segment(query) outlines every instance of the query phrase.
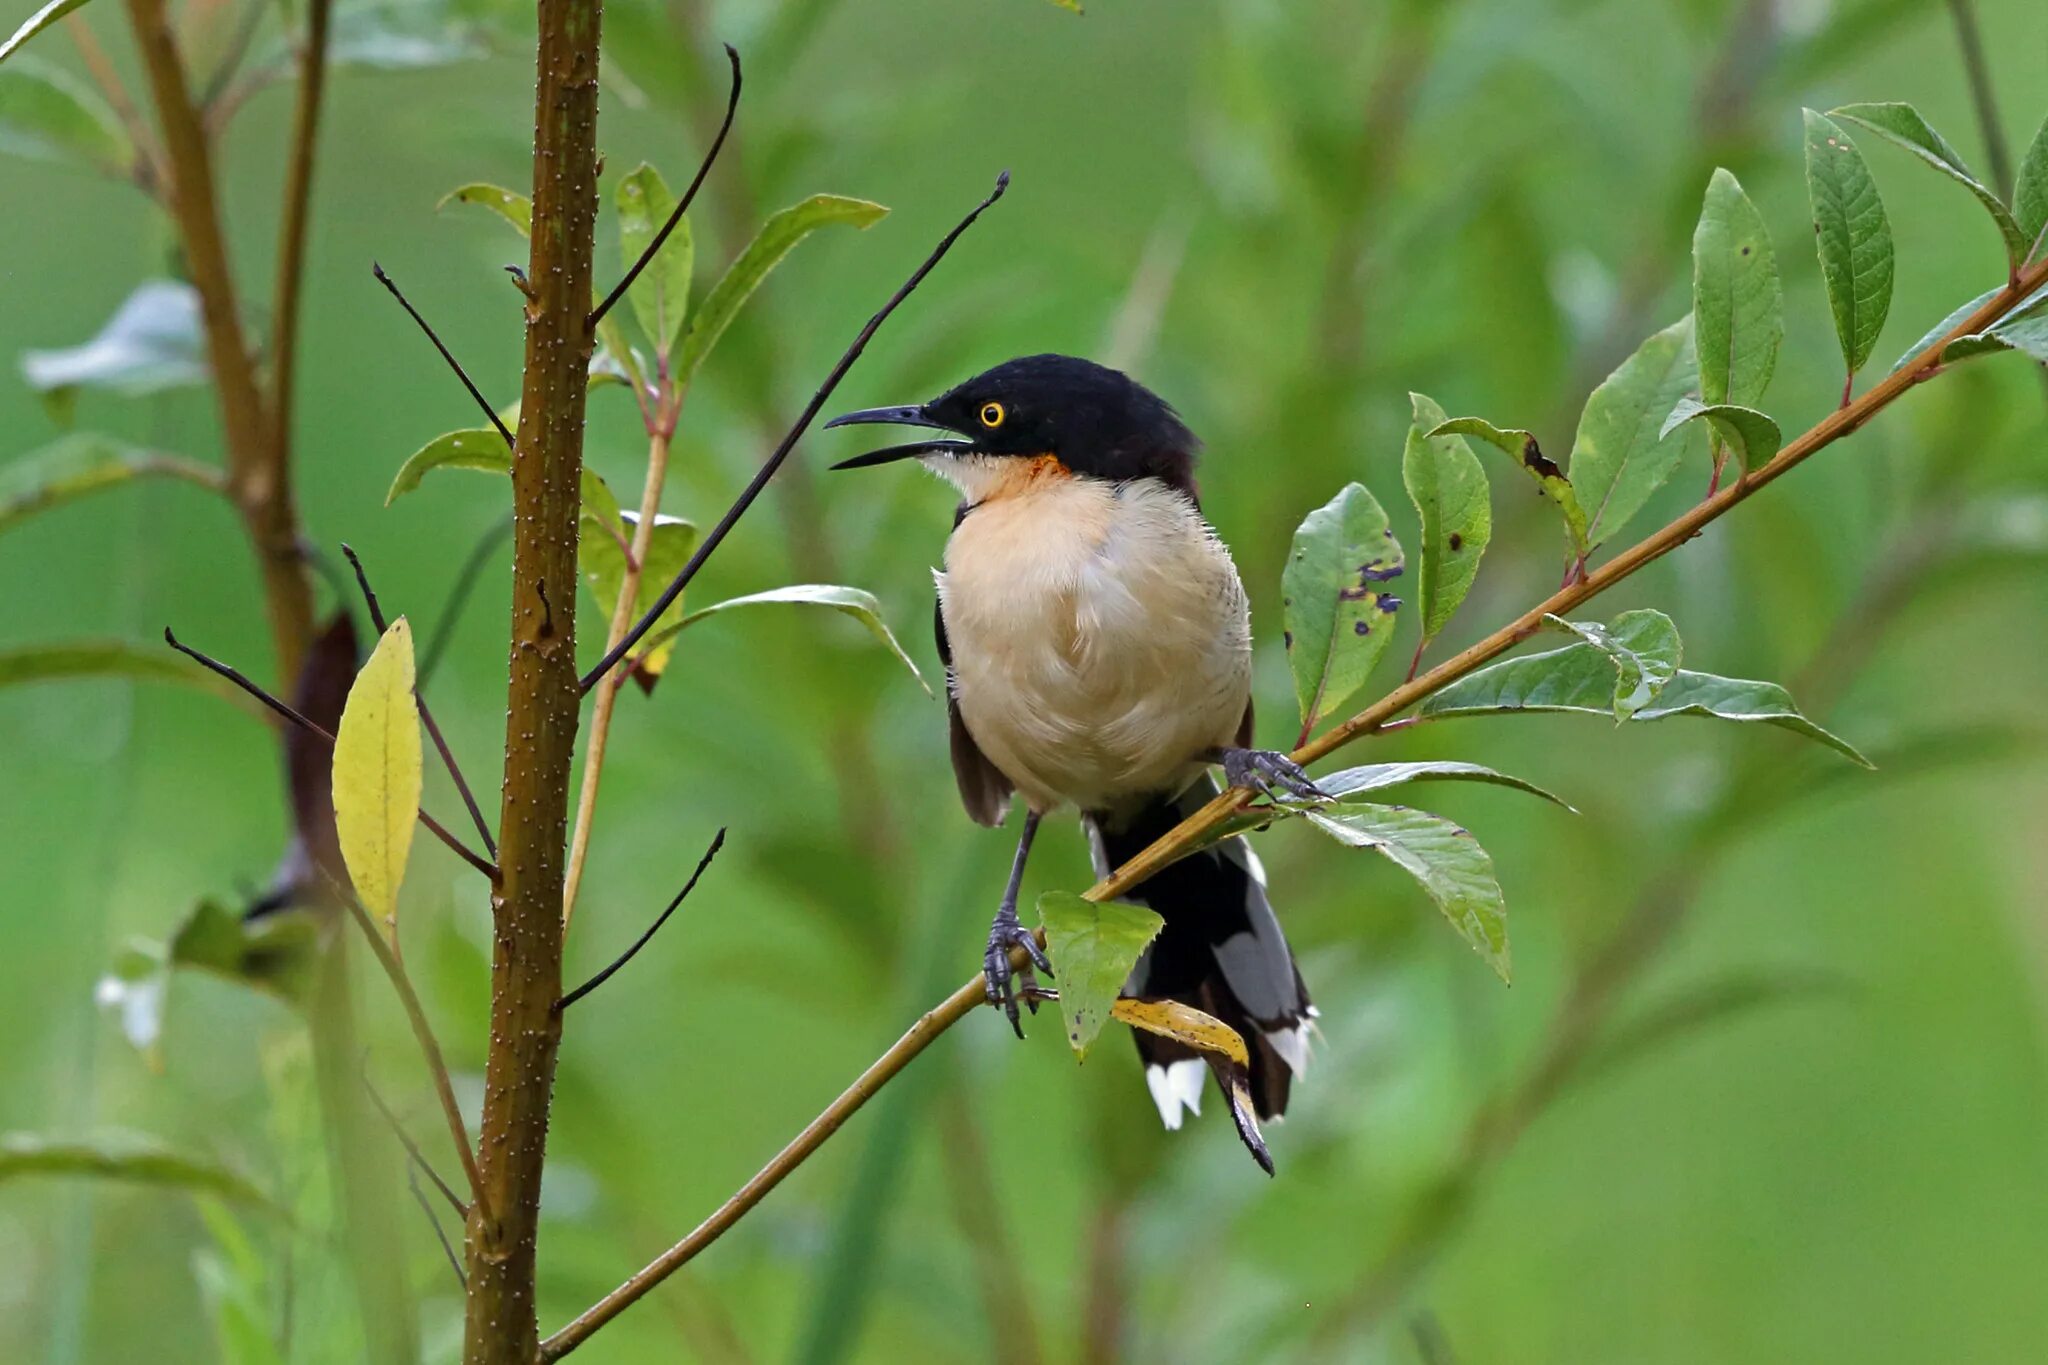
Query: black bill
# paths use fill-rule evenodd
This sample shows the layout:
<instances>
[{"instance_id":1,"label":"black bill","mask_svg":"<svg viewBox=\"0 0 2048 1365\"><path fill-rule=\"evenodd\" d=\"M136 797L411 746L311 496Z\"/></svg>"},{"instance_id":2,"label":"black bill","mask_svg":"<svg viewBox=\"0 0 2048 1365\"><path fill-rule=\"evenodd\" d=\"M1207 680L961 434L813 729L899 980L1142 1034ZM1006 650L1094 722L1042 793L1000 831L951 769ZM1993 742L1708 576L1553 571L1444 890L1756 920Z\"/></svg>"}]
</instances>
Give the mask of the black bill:
<instances>
[{"instance_id":1,"label":"black bill","mask_svg":"<svg viewBox=\"0 0 2048 1365\"><path fill-rule=\"evenodd\" d=\"M931 439L883 448L831 465L833 470L867 467L930 454L967 452L975 448L971 440L952 439ZM953 431L951 427L927 416L923 408L916 405L867 409L846 413L825 423L826 428L863 424L887 424L925 427L943 431Z\"/></svg>"}]
</instances>

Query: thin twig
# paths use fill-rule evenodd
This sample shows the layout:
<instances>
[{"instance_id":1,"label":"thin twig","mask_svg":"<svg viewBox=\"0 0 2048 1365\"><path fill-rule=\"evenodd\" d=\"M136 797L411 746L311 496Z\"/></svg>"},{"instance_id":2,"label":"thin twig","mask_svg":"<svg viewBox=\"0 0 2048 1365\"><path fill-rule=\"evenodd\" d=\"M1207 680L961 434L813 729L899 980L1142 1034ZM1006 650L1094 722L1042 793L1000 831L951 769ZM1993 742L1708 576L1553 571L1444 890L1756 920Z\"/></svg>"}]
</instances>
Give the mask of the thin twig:
<instances>
[{"instance_id":1,"label":"thin twig","mask_svg":"<svg viewBox=\"0 0 2048 1365\"><path fill-rule=\"evenodd\" d=\"M118 72L82 15L74 12L65 17L65 26L87 70L136 148L138 160L134 174L144 191L154 196L161 192L163 180L162 152L150 128L130 98Z\"/></svg>"},{"instance_id":2,"label":"thin twig","mask_svg":"<svg viewBox=\"0 0 2048 1365\"><path fill-rule=\"evenodd\" d=\"M629 652L670 606L765 487L881 325L937 265L961 235L1008 190L1009 172L999 174L994 189L941 240L934 250L866 324L814 394L790 430L656 602L615 646L579 682L585 694Z\"/></svg>"},{"instance_id":3,"label":"thin twig","mask_svg":"<svg viewBox=\"0 0 2048 1365\"><path fill-rule=\"evenodd\" d=\"M417 673L419 685L424 687L436 672L450 644L478 580L491 555L512 530L512 514L507 512L485 530L465 557L434 626L432 635L421 655Z\"/></svg>"},{"instance_id":4,"label":"thin twig","mask_svg":"<svg viewBox=\"0 0 2048 1365\"><path fill-rule=\"evenodd\" d=\"M514 435L426 320L378 264L373 261L373 274L402 306L430 341L510 448L516 444Z\"/></svg>"},{"instance_id":5,"label":"thin twig","mask_svg":"<svg viewBox=\"0 0 2048 1365\"><path fill-rule=\"evenodd\" d=\"M2009 148L1999 117L1973 0L1947 0L1950 10L1981 135L1985 145L1987 162L1993 189L2002 198L2009 196L2013 190L2012 166Z\"/></svg>"},{"instance_id":6,"label":"thin twig","mask_svg":"<svg viewBox=\"0 0 2048 1365\"><path fill-rule=\"evenodd\" d=\"M663 385L672 391L660 404L668 419L666 424L650 423L648 461L638 519L624 561L617 600L607 629L607 648L619 641L632 623L655 527L670 454L675 411L668 408L670 401L679 406L681 395L666 378ZM618 695L629 673L623 671L607 675L596 689L585 746L582 778L567 855L562 908L565 935L576 905L593 831L595 806L607 754L609 731Z\"/></svg>"},{"instance_id":7,"label":"thin twig","mask_svg":"<svg viewBox=\"0 0 2048 1365\"><path fill-rule=\"evenodd\" d=\"M467 1292L467 1280L454 1249L438 1220L436 1213L420 1187L416 1171L408 1169L408 1187L433 1230L446 1259L462 1290Z\"/></svg>"},{"instance_id":8,"label":"thin twig","mask_svg":"<svg viewBox=\"0 0 2048 1365\"><path fill-rule=\"evenodd\" d=\"M415 697L423 726L433 742L445 768L457 789L491 858L495 860L497 853L496 843L479 805L425 699L418 686L416 672ZM357 583L378 634L382 636L388 627L376 594L369 582L363 565L351 546L344 542L341 549L354 571Z\"/></svg>"},{"instance_id":9,"label":"thin twig","mask_svg":"<svg viewBox=\"0 0 2048 1365\"><path fill-rule=\"evenodd\" d=\"M235 669L179 641L167 626L163 636L171 647L234 684L285 719L318 737L331 746L337 741L334 733L276 697ZM419 822L454 852L494 882L498 879L498 870L494 863L469 848L423 808L418 813Z\"/></svg>"},{"instance_id":10,"label":"thin twig","mask_svg":"<svg viewBox=\"0 0 2048 1365\"><path fill-rule=\"evenodd\" d=\"M2023 273L1950 332L1938 338L1845 409L1834 410L1760 468L1732 481L1726 488L1472 646L1407 683L1290 755L1303 765L1385 725L1402 710L1477 669L1535 631L1547 614L1565 614L1654 560L1687 543L1708 524L1827 445L1855 430L1937 365L1942 350L1953 340L1985 330L2035 289L2048 282L2048 261ZM559 1360L726 1232L823 1144L877 1092L949 1028L986 1002L985 985L979 974L926 1013L773 1158L698 1227L540 1345L542 1363ZM1084 893L1097 903L1119 897L1183 855L1208 832L1252 798L1250 790L1234 787L1224 792ZM1018 967L1027 960L1021 947L1013 952Z\"/></svg>"},{"instance_id":11,"label":"thin twig","mask_svg":"<svg viewBox=\"0 0 2048 1365\"><path fill-rule=\"evenodd\" d=\"M405 969L358 900L347 888L335 887L339 897L356 922L388 980L398 994L412 1030L421 1049L475 1203L488 1221L491 1215L477 1163L441 1049Z\"/></svg>"},{"instance_id":12,"label":"thin twig","mask_svg":"<svg viewBox=\"0 0 2048 1365\"><path fill-rule=\"evenodd\" d=\"M688 880L660 915L634 943L614 961L581 985L564 995L554 1006L557 1013L564 1011L602 985L641 951L691 893L698 881L723 846L727 830L721 827Z\"/></svg>"},{"instance_id":13,"label":"thin twig","mask_svg":"<svg viewBox=\"0 0 2048 1365\"><path fill-rule=\"evenodd\" d=\"M742 73L739 55L732 45L724 44L731 71L731 87L723 121L695 175L666 221L617 284L590 313L587 324L593 329L628 290L640 274L658 253L687 212L719 153L733 124L742 88Z\"/></svg>"},{"instance_id":14,"label":"thin twig","mask_svg":"<svg viewBox=\"0 0 2048 1365\"><path fill-rule=\"evenodd\" d=\"M467 1219L468 1207L431 1165L417 1144L411 1137L396 1114L384 1100L365 1072L361 1080L372 1103L406 1151L411 1160L448 1201L459 1217Z\"/></svg>"},{"instance_id":15,"label":"thin twig","mask_svg":"<svg viewBox=\"0 0 2048 1365\"><path fill-rule=\"evenodd\" d=\"M239 70L270 6L265 0L247 0L242 17L231 43L208 80L200 98L201 109L210 109L226 90Z\"/></svg>"},{"instance_id":16,"label":"thin twig","mask_svg":"<svg viewBox=\"0 0 2048 1365\"><path fill-rule=\"evenodd\" d=\"M287 459L290 444L300 307L303 293L315 156L326 74L332 0L307 0L305 35L299 49L299 72L279 234L276 281L273 292L274 323L271 338L272 376L271 415L274 447ZM250 0L251 18L244 24L243 46L254 27L254 16L268 7L259 0ZM223 65L223 78L239 61L239 47Z\"/></svg>"}]
</instances>

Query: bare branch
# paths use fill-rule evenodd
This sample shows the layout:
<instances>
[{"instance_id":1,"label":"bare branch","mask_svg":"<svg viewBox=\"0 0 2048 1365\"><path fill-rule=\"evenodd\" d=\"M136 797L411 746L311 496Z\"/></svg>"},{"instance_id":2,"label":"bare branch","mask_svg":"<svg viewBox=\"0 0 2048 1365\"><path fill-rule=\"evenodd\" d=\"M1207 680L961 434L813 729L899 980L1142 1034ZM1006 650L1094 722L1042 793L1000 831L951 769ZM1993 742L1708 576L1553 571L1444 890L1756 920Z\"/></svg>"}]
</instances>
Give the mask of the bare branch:
<instances>
[{"instance_id":1,"label":"bare branch","mask_svg":"<svg viewBox=\"0 0 2048 1365\"><path fill-rule=\"evenodd\" d=\"M408 1187L434 1232L446 1259L462 1290L467 1292L467 1280L453 1247L439 1222L438 1217L419 1185L416 1170L408 1169Z\"/></svg>"},{"instance_id":2,"label":"bare branch","mask_svg":"<svg viewBox=\"0 0 2048 1365\"><path fill-rule=\"evenodd\" d=\"M491 858L497 857L496 843L478 803L424 697L419 690L416 672L415 695L422 722L460 795ZM374 626L381 637L388 625L358 555L345 541L340 548L352 567Z\"/></svg>"},{"instance_id":3,"label":"bare branch","mask_svg":"<svg viewBox=\"0 0 2048 1365\"><path fill-rule=\"evenodd\" d=\"M722 847L727 830L721 827L686 883L664 910L642 935L622 954L609 965L578 987L564 995L554 1006L558 1014L598 988L643 949L692 891L700 878Z\"/></svg>"},{"instance_id":4,"label":"bare branch","mask_svg":"<svg viewBox=\"0 0 2048 1365\"><path fill-rule=\"evenodd\" d=\"M739 53L729 44L724 44L731 71L731 87L723 121L696 174L666 221L618 283L589 314L588 325L593 329L627 291L665 243L687 212L724 144L733 124L742 88L742 74Z\"/></svg>"},{"instance_id":5,"label":"bare branch","mask_svg":"<svg viewBox=\"0 0 2048 1365\"><path fill-rule=\"evenodd\" d=\"M492 1215L472 1147L453 1090L451 1078L437 1040L404 967L353 893L337 885L334 890L357 924L388 980L399 996L410 1025L423 1054L454 1143L474 1200L487 1220Z\"/></svg>"},{"instance_id":6,"label":"bare branch","mask_svg":"<svg viewBox=\"0 0 2048 1365\"><path fill-rule=\"evenodd\" d=\"M325 741L331 747L336 741L335 734L276 697L235 669L180 642L167 626L163 636L171 647L234 684L282 717ZM423 808L418 813L419 822L455 853L494 882L498 879L498 870L495 864L469 848Z\"/></svg>"},{"instance_id":7,"label":"bare branch","mask_svg":"<svg viewBox=\"0 0 2048 1365\"><path fill-rule=\"evenodd\" d=\"M633 627L579 682L585 694L621 660L671 605L766 486L881 325L937 265L963 233L1006 192L1010 176L1006 170L998 176L994 189L941 240L932 252L877 313L873 315L841 357L777 447L656 602Z\"/></svg>"},{"instance_id":8,"label":"bare branch","mask_svg":"<svg viewBox=\"0 0 2048 1365\"><path fill-rule=\"evenodd\" d=\"M373 274L402 306L430 341L501 436L509 448L516 444L514 435L434 330L378 263L373 262Z\"/></svg>"},{"instance_id":9,"label":"bare branch","mask_svg":"<svg viewBox=\"0 0 2048 1365\"><path fill-rule=\"evenodd\" d=\"M459 1218L467 1219L468 1206L435 1170L406 1130L398 1117L381 1096L365 1072L362 1078L364 1087L372 1103L404 1148L411 1160L449 1202Z\"/></svg>"}]
</instances>

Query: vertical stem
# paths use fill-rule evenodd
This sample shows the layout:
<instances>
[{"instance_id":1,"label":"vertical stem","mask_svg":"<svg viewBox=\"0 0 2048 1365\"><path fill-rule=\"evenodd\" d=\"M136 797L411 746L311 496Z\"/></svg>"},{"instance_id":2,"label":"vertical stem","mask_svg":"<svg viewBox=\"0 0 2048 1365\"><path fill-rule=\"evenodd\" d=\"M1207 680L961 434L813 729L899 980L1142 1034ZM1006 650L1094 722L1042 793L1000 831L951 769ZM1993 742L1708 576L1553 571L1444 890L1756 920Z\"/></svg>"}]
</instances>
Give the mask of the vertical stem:
<instances>
[{"instance_id":1,"label":"vertical stem","mask_svg":"<svg viewBox=\"0 0 2048 1365\"><path fill-rule=\"evenodd\" d=\"M617 695L630 671L619 668L607 674L596 686L574 828L571 839L561 913L564 934L572 917L584 869L612 714ZM637 618L639 590L651 542L666 473L674 416L664 401L659 415L666 414L666 423L659 421L650 436L649 457L638 521L624 569L619 596L607 634L607 651L622 640Z\"/></svg>"},{"instance_id":2,"label":"vertical stem","mask_svg":"<svg viewBox=\"0 0 2048 1365\"><path fill-rule=\"evenodd\" d=\"M535 1262L541 1176L560 1033L561 921L568 794L580 698L575 656L576 555L587 371L593 340L588 322L597 198L597 111L601 9L593 0L539 0L529 318L526 337L520 422L512 472L515 512L509 691L501 820L501 881L495 898L491 1020L479 1162L484 1192L468 1223L465 1365L531 1365L537 1354Z\"/></svg>"},{"instance_id":3,"label":"vertical stem","mask_svg":"<svg viewBox=\"0 0 2048 1365\"><path fill-rule=\"evenodd\" d=\"M258 556L281 679L296 678L312 632L311 592L300 559L297 521L287 468L275 443L242 325L219 216L206 131L191 95L164 0L127 0L132 27L161 126L170 182L167 203L177 224L186 264L199 297L208 355L226 443L229 488Z\"/></svg>"},{"instance_id":4,"label":"vertical stem","mask_svg":"<svg viewBox=\"0 0 2048 1365\"><path fill-rule=\"evenodd\" d=\"M273 301L275 316L271 346L273 358L272 442L280 468L288 462L291 439L290 425L297 352L298 325L310 215L312 181L326 67L326 57L332 0L309 0L298 65L299 78L290 147Z\"/></svg>"}]
</instances>

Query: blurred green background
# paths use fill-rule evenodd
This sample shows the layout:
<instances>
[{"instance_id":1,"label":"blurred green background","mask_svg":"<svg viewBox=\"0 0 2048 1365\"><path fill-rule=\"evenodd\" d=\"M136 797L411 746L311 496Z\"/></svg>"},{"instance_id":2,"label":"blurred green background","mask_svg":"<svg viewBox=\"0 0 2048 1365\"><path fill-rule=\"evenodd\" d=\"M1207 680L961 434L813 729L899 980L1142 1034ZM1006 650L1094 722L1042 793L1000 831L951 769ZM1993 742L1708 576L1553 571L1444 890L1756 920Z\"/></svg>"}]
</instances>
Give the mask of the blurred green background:
<instances>
[{"instance_id":1,"label":"blurred green background","mask_svg":"<svg viewBox=\"0 0 2048 1365\"><path fill-rule=\"evenodd\" d=\"M1046 1019L1019 1045L992 1014L957 1027L730 1236L585 1349L590 1360L2025 1361L2048 1336L2048 763L2038 745L2048 638L2040 517L2048 497L2048 401L2039 367L2002 355L1945 374L1598 605L1669 611L1697 668L1780 681L1883 766L1870 776L1778 732L1686 721L1625 731L1573 716L1455 721L1369 741L1373 756L1482 760L1565 794L1577 817L1493 788L1426 790L1491 849L1510 905L1517 981L1504 990L1397 871L1290 827L1261 837L1275 895L1322 1013L1323 1045L1260 1176L1217 1110L1166 1136L1121 1039L1078 1066ZM1735 170L1773 228L1787 290L1787 341L1769 408L1797 432L1833 406L1842 374L1809 246L1799 108L1910 99L1981 169L1988 156L1949 5L1933 0L1470 0L1432 4L1092 1L1084 18L1039 0L618 1L607 7L606 184L645 158L683 184L724 99L722 37L750 62L738 135L694 215L700 289L768 211L820 190L889 204L882 224L807 241L713 357L685 410L666 508L709 524L868 313L1003 166L1015 187L877 340L838 396L841 407L917 400L1008 355L1054 349L1118 359L1177 404L1206 442L1203 500L1253 590L1264 745L1293 738L1278 624L1278 567L1298 519L1352 478L1374 489L1414 544L1398 463L1410 389L1537 433L1561 455L1586 393L1638 340L1686 310L1691 225L1712 166ZM580 979L638 934L724 824L727 853L651 951L571 1018L557 1093L540 1257L545 1331L693 1226L976 962L1011 844L962 816L946 764L944 713L851 621L796 611L722 617L686 634L669 683L622 697L568 975ZM308 1148L285 1129L299 1018L278 1002L196 973L173 981L159 1056L131 1048L93 990L130 935L163 937L198 899L264 883L285 830L270 731L199 693L103 681L0 690L0 1130L143 1130L283 1188ZM382 494L406 454L476 414L368 272L381 260L498 402L514 397L521 333L503 225L433 206L464 181L526 186L531 74L518 20L490 19L492 56L408 72L336 75L319 174L301 377L300 492L310 537L362 551L389 606L431 622L463 556L508 505L501 483L446 474L387 511ZM238 1293L275 1307L280 1247L321 1233L126 1184L21 1179L0 1186L0 1358L54 1363L251 1358L217 1336ZM267 678L270 652L240 527L196 489L158 482L56 510L0 538L0 643L179 633ZM818 433L692 591L699 602L801 580L867 587L931 678L930 585L953 495L916 472L823 476L860 437ZM0 164L0 351L76 345L167 258L168 230L136 193L45 162ZM2003 275L1995 232L1959 188L1864 137L1899 243L1898 291L1875 367ZM489 920L473 876L423 841L404 905L408 956L471 1104L483 1060ZM504 681L502 551L431 693L472 778L492 786ZM290 92L258 94L224 140L224 196L241 278L262 310ZM1496 542L1441 658L1556 585L1555 523L1521 482L1495 477ZM1976 0L2000 126L2016 155L2048 108L2048 11L2035 0ZM137 401L85 392L75 424L216 461L210 394L192 387ZM415 1053L381 979L360 986L370 1070L451 1170ZM454 1359L462 1307L430 1233L408 1207L404 1240L427 1359ZM640 420L616 388L594 395L589 459L621 490L639 488ZM53 416L12 376L0 385L0 462L52 440ZM1026 894L1088 883L1084 847L1066 820L1034 859ZM1706 468L1683 468L1636 526L1641 533L1703 491ZM2035 557L1953 548L1988 511ZM86 13L127 69L127 35L107 4ZM321 1319L308 1270L298 1334L348 1340Z\"/></svg>"}]
</instances>

